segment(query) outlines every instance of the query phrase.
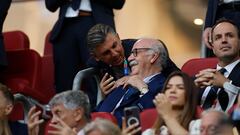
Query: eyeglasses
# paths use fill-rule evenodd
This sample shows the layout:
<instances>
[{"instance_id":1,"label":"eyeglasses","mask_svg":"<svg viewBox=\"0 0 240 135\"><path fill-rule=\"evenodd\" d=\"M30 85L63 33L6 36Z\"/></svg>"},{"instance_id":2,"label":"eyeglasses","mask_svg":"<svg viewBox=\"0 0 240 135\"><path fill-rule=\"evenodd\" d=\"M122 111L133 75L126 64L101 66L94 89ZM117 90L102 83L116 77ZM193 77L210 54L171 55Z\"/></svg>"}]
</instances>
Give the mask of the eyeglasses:
<instances>
[{"instance_id":1,"label":"eyeglasses","mask_svg":"<svg viewBox=\"0 0 240 135\"><path fill-rule=\"evenodd\" d=\"M135 58L136 57L137 57L138 52L143 51L152 50L152 48L136 48L132 50L131 52Z\"/></svg>"}]
</instances>

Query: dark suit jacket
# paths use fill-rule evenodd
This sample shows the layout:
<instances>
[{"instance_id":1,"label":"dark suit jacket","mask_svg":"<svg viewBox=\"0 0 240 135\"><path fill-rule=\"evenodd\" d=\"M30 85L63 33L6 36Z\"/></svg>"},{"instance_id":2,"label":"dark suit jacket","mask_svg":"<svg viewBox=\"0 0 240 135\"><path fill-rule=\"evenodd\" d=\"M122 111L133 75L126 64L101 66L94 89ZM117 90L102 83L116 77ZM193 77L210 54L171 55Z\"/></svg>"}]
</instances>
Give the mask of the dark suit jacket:
<instances>
[{"instance_id":1,"label":"dark suit jacket","mask_svg":"<svg viewBox=\"0 0 240 135\"><path fill-rule=\"evenodd\" d=\"M1 0L0 3L0 69L2 65L3 66L7 65L7 61L4 47L3 37L2 32L3 24L7 14L9 8L12 1L13 0Z\"/></svg>"},{"instance_id":2,"label":"dark suit jacket","mask_svg":"<svg viewBox=\"0 0 240 135\"><path fill-rule=\"evenodd\" d=\"M157 74L159 75L154 76L148 84L149 91L144 95L141 98L139 90L136 89L132 87L127 88L129 89L128 94L125 95L120 105L114 112L114 114L118 121L119 125L121 125L121 123L123 115L123 111L125 107L136 106L141 110L147 109L150 108L154 108L153 100L156 94L161 92L163 85L165 81L165 77L161 74ZM123 89L122 87L119 87L115 89L109 94L108 94L106 98L97 106L96 111L101 112L112 112L115 107L125 93L127 89Z\"/></svg>"},{"instance_id":3,"label":"dark suit jacket","mask_svg":"<svg viewBox=\"0 0 240 135\"><path fill-rule=\"evenodd\" d=\"M27 126L26 124L20 123L16 121L12 122L13 121L9 121L10 131L11 129L12 135L28 135L28 131Z\"/></svg>"},{"instance_id":4,"label":"dark suit jacket","mask_svg":"<svg viewBox=\"0 0 240 135\"><path fill-rule=\"evenodd\" d=\"M204 28L211 27L215 24L217 11L218 10L218 6L219 0L208 0L208 6L205 20L205 24Z\"/></svg>"},{"instance_id":5,"label":"dark suit jacket","mask_svg":"<svg viewBox=\"0 0 240 135\"><path fill-rule=\"evenodd\" d=\"M114 22L114 16L112 8L113 9L121 9L123 6L125 2L125 0L90 0L92 10L92 14L94 19L96 23L101 23L109 25L113 27L113 28L115 27ZM46 6L49 11L54 12L59 8L60 8L59 17L57 21L52 30L51 36L50 39L52 41L56 38L61 31L62 28L64 24L65 16L67 9L71 4L70 0L45 0L45 2Z\"/></svg>"},{"instance_id":6,"label":"dark suit jacket","mask_svg":"<svg viewBox=\"0 0 240 135\"><path fill-rule=\"evenodd\" d=\"M238 87L240 87L240 71L239 73L240 69L240 61L233 69L229 76L228 75L228 79L232 80L232 84ZM205 88L203 88L200 92L199 97L200 95L199 100L199 104L201 100L201 98L205 90ZM235 104L237 102L237 98L236 97ZM230 98L229 100L231 100Z\"/></svg>"}]
</instances>

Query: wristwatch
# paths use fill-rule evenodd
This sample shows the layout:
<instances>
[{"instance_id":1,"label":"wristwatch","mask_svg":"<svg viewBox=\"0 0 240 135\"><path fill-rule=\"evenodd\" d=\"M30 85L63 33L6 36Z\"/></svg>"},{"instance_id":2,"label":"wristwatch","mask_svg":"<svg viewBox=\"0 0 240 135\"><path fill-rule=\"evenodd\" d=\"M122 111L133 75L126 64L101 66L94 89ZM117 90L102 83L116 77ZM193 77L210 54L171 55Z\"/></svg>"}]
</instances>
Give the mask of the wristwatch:
<instances>
[{"instance_id":1,"label":"wristwatch","mask_svg":"<svg viewBox=\"0 0 240 135\"><path fill-rule=\"evenodd\" d=\"M142 95L146 94L149 90L147 87L143 87L140 89L141 95Z\"/></svg>"}]
</instances>

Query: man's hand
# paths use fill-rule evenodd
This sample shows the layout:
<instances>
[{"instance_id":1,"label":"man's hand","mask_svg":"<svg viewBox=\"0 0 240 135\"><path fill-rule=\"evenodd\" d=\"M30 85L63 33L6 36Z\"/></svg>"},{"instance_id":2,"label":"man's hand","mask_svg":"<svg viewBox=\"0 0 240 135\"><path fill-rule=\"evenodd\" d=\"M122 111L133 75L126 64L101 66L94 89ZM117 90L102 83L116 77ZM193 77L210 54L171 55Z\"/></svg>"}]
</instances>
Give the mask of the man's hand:
<instances>
[{"instance_id":1,"label":"man's hand","mask_svg":"<svg viewBox=\"0 0 240 135\"><path fill-rule=\"evenodd\" d=\"M138 123L133 124L127 127L126 124L126 119L124 118L122 118L122 135L134 135L139 132L141 131L141 127L142 126L138 125Z\"/></svg>"},{"instance_id":2,"label":"man's hand","mask_svg":"<svg viewBox=\"0 0 240 135\"><path fill-rule=\"evenodd\" d=\"M28 114L28 123L27 121L28 129L28 134L31 135L38 135L39 133L39 125L45 121L43 119L39 119L39 115L41 114L41 111L37 111L36 113L36 106L35 106L31 108Z\"/></svg>"},{"instance_id":3,"label":"man's hand","mask_svg":"<svg viewBox=\"0 0 240 135\"><path fill-rule=\"evenodd\" d=\"M210 49L212 48L212 45L210 43L212 42L211 35L211 29L213 28L209 27L205 29L203 33L203 37L202 38L205 45Z\"/></svg>"},{"instance_id":4,"label":"man's hand","mask_svg":"<svg viewBox=\"0 0 240 135\"><path fill-rule=\"evenodd\" d=\"M49 134L54 135L77 135L77 132L75 128L73 129L72 129L64 122L59 118L57 118L58 122L59 123L55 124L50 123L49 127L50 126L54 128L54 130L52 130L48 131Z\"/></svg>"},{"instance_id":5,"label":"man's hand","mask_svg":"<svg viewBox=\"0 0 240 135\"><path fill-rule=\"evenodd\" d=\"M200 71L196 76L197 80L196 78L195 81L194 81L197 86L201 88L208 86L212 86L211 85L219 87L223 87L224 82L230 81L227 78L218 71L215 69L207 69Z\"/></svg>"},{"instance_id":6,"label":"man's hand","mask_svg":"<svg viewBox=\"0 0 240 135\"><path fill-rule=\"evenodd\" d=\"M212 77L213 79L215 72L218 70L214 69L206 69L199 72L199 73L195 75L196 79L194 81L196 85L197 86L201 88L212 85Z\"/></svg>"},{"instance_id":7,"label":"man's hand","mask_svg":"<svg viewBox=\"0 0 240 135\"><path fill-rule=\"evenodd\" d=\"M107 73L106 72L102 79L100 83L100 88L103 94L106 95L110 93L115 87L114 83L115 84L114 78Z\"/></svg>"},{"instance_id":8,"label":"man's hand","mask_svg":"<svg viewBox=\"0 0 240 135\"><path fill-rule=\"evenodd\" d=\"M127 78L129 79L126 79L124 83L123 88L128 87L126 86L131 85L133 87L138 88L136 89L140 90L144 87L147 88L148 87L146 83L137 75L132 75Z\"/></svg>"}]
</instances>

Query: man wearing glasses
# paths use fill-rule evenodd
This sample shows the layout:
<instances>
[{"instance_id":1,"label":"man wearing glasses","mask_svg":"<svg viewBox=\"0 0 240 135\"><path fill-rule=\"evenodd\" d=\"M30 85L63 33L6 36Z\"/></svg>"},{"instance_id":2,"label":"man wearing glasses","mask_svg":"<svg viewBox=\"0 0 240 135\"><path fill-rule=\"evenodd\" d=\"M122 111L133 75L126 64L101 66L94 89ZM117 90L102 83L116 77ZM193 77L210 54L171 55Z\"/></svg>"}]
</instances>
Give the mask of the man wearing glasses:
<instances>
[{"instance_id":1,"label":"man wearing glasses","mask_svg":"<svg viewBox=\"0 0 240 135\"><path fill-rule=\"evenodd\" d=\"M100 84L103 94L106 95L110 93L115 87L115 81L120 78L128 74L129 70L128 69L129 62L128 64L127 59L131 54L132 49L133 45L137 40L135 39L131 39L123 40L121 41L118 35L114 29L107 25L101 24L97 24L90 29L87 36L87 42L90 53L92 57L93 58L90 58L88 62L88 66L93 67L94 67L100 70L100 76L102 79ZM171 73L174 71L179 70L179 69L172 61L169 57L168 54L166 47L162 41L159 41L165 48L167 54L167 58L165 67L162 67L163 75L166 77ZM135 50L133 52L135 56L138 52L139 51Z\"/></svg>"},{"instance_id":2,"label":"man wearing glasses","mask_svg":"<svg viewBox=\"0 0 240 135\"><path fill-rule=\"evenodd\" d=\"M124 76L123 78L116 80L114 88L100 104L98 105L96 110L100 112L110 112L115 115L118 120L118 122L121 126L122 119L124 107L137 106L140 111L149 108L154 108L154 105L152 101L157 93L161 91L163 84L165 80L165 76L161 73L164 66L165 67L168 56L165 48L161 42L155 39L142 38L138 40L133 46L130 57L129 55L128 59L130 68L131 66L131 71L130 75Z\"/></svg>"}]
</instances>

